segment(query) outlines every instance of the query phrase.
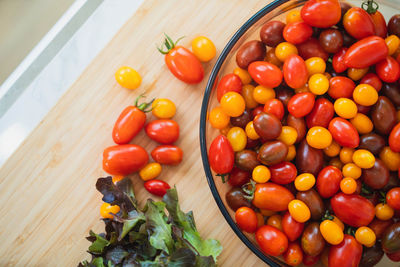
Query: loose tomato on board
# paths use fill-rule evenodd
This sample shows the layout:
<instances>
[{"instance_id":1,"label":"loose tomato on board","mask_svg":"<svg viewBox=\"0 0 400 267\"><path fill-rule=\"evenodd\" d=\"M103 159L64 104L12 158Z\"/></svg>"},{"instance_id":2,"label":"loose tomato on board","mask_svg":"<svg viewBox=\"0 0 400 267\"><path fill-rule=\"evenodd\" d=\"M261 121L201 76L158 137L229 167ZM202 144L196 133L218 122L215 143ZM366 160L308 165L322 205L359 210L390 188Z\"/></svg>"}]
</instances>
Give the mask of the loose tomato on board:
<instances>
[{"instance_id":1,"label":"loose tomato on board","mask_svg":"<svg viewBox=\"0 0 400 267\"><path fill-rule=\"evenodd\" d=\"M304 21L309 25L314 27L323 28L328 28L336 24L340 21L341 17L341 8L338 0L309 0L304 5L301 10L301 16Z\"/></svg>"},{"instance_id":2,"label":"loose tomato on board","mask_svg":"<svg viewBox=\"0 0 400 267\"><path fill-rule=\"evenodd\" d=\"M336 216L343 222L351 226L356 227L365 226L369 224L373 219L375 215L375 210L373 205L365 198L359 195L347 195L343 193L339 193L332 197L330 201L333 210Z\"/></svg>"},{"instance_id":3,"label":"loose tomato on board","mask_svg":"<svg viewBox=\"0 0 400 267\"><path fill-rule=\"evenodd\" d=\"M146 181L144 184L145 189L150 193L154 195L162 197L163 196L166 194L168 189L170 189L170 186L165 182L161 180L154 179L152 180Z\"/></svg>"},{"instance_id":4,"label":"loose tomato on board","mask_svg":"<svg viewBox=\"0 0 400 267\"><path fill-rule=\"evenodd\" d=\"M156 120L152 121L145 126L145 131L148 137L157 142L163 144L171 144L178 140L179 136L179 126L175 121L171 120L163 119L159 119L161 120Z\"/></svg>"},{"instance_id":5,"label":"loose tomato on board","mask_svg":"<svg viewBox=\"0 0 400 267\"><path fill-rule=\"evenodd\" d=\"M349 79L348 77L342 76L335 76L337 77L332 77L329 82L330 82L330 87L329 85L328 93L331 97L335 99L342 98L351 98L354 90L356 86L353 80Z\"/></svg>"},{"instance_id":6,"label":"loose tomato on board","mask_svg":"<svg viewBox=\"0 0 400 267\"><path fill-rule=\"evenodd\" d=\"M140 75L137 71L130 67L126 66L122 66L116 71L115 76L116 81L123 87L131 90L135 89L139 87L142 81L142 79Z\"/></svg>"},{"instance_id":7,"label":"loose tomato on board","mask_svg":"<svg viewBox=\"0 0 400 267\"><path fill-rule=\"evenodd\" d=\"M358 266L361 259L363 249L361 244L359 244L353 236L345 234L344 239L340 244L332 246L329 251L329 266L352 267Z\"/></svg>"},{"instance_id":8,"label":"loose tomato on board","mask_svg":"<svg viewBox=\"0 0 400 267\"><path fill-rule=\"evenodd\" d=\"M249 64L248 70L249 74L250 74L254 81L261 85L269 88L273 88L276 87L281 84L282 80L283 77L282 72L278 67L270 63L262 61L256 61Z\"/></svg>"},{"instance_id":9,"label":"loose tomato on board","mask_svg":"<svg viewBox=\"0 0 400 267\"><path fill-rule=\"evenodd\" d=\"M341 182L343 176L342 175L341 171L337 168L333 166L327 166L320 171L317 177L316 186L317 189L321 197L325 198L329 198L336 194L339 191L340 187L340 180Z\"/></svg>"},{"instance_id":10,"label":"loose tomato on board","mask_svg":"<svg viewBox=\"0 0 400 267\"><path fill-rule=\"evenodd\" d=\"M248 207L242 207L238 209L237 209L235 213L235 220L241 230L250 233L254 233L257 229L257 218L256 214L254 210Z\"/></svg>"},{"instance_id":11,"label":"loose tomato on board","mask_svg":"<svg viewBox=\"0 0 400 267\"><path fill-rule=\"evenodd\" d=\"M291 266L297 266L301 264L303 260L303 252L300 246L297 242L292 242L291 244L290 242L286 251L283 256L286 264L290 265Z\"/></svg>"},{"instance_id":12,"label":"loose tomato on board","mask_svg":"<svg viewBox=\"0 0 400 267\"><path fill-rule=\"evenodd\" d=\"M396 124L390 133L389 138L389 145L391 150L395 152L400 152L400 123L399 123L397 124Z\"/></svg>"},{"instance_id":13,"label":"loose tomato on board","mask_svg":"<svg viewBox=\"0 0 400 267\"><path fill-rule=\"evenodd\" d=\"M298 21L300 22L295 22L287 24L283 30L283 36L286 41L293 44L299 44L305 41L311 37L313 32L312 27L302 21Z\"/></svg>"},{"instance_id":14,"label":"loose tomato on board","mask_svg":"<svg viewBox=\"0 0 400 267\"><path fill-rule=\"evenodd\" d=\"M242 87L242 83L240 77L235 74L231 73L222 77L218 84L217 89L217 97L218 101L220 101L223 95L228 92L234 92L241 93Z\"/></svg>"},{"instance_id":15,"label":"loose tomato on board","mask_svg":"<svg viewBox=\"0 0 400 267\"><path fill-rule=\"evenodd\" d=\"M109 147L104 150L103 155L103 170L112 175L128 175L139 170L145 166L148 162L149 158L147 153L145 149L140 146L131 144L126 144L122 145L118 145Z\"/></svg>"},{"instance_id":16,"label":"loose tomato on board","mask_svg":"<svg viewBox=\"0 0 400 267\"><path fill-rule=\"evenodd\" d=\"M327 128L334 115L334 110L333 105L330 101L325 98L320 98L315 101L314 106L312 110L306 117L306 123L308 128L311 128L315 126L320 126L326 128Z\"/></svg>"},{"instance_id":17,"label":"loose tomato on board","mask_svg":"<svg viewBox=\"0 0 400 267\"><path fill-rule=\"evenodd\" d=\"M289 212L286 212L282 218L282 227L283 231L286 235L289 240L289 241L293 242L294 241L300 237L303 231L304 227L304 223L297 222L290 214Z\"/></svg>"},{"instance_id":18,"label":"loose tomato on board","mask_svg":"<svg viewBox=\"0 0 400 267\"><path fill-rule=\"evenodd\" d=\"M271 174L271 181L277 184L282 184L280 185L288 184L294 181L297 175L297 171L296 166L292 163L285 161L269 167Z\"/></svg>"},{"instance_id":19,"label":"loose tomato on board","mask_svg":"<svg viewBox=\"0 0 400 267\"><path fill-rule=\"evenodd\" d=\"M203 62L207 62L214 58L216 54L216 50L215 46L212 41L208 38L204 36L199 36L195 38L194 38L191 43L192 50L195 55L199 60Z\"/></svg>"},{"instance_id":20,"label":"loose tomato on board","mask_svg":"<svg viewBox=\"0 0 400 267\"><path fill-rule=\"evenodd\" d=\"M164 43L166 50L161 49L163 48L158 48L159 52L165 55L165 62L168 68L175 77L184 82L190 84L195 84L199 83L203 80L204 74L203 66L197 57L189 50L182 46L177 46L178 39L175 43L166 33Z\"/></svg>"},{"instance_id":21,"label":"loose tomato on board","mask_svg":"<svg viewBox=\"0 0 400 267\"><path fill-rule=\"evenodd\" d=\"M179 164L182 160L183 154L183 152L179 147L171 145L163 145L156 147L151 153L152 158L157 162L161 164L168 165L175 165Z\"/></svg>"},{"instance_id":22,"label":"loose tomato on board","mask_svg":"<svg viewBox=\"0 0 400 267\"><path fill-rule=\"evenodd\" d=\"M388 48L383 38L376 36L370 36L359 41L352 45L347 51L344 57L344 61L345 65L349 68L354 68L361 69L366 68L375 64L386 58L388 54Z\"/></svg>"},{"instance_id":23,"label":"loose tomato on board","mask_svg":"<svg viewBox=\"0 0 400 267\"><path fill-rule=\"evenodd\" d=\"M381 80L384 82L389 83L393 83L397 81L400 77L400 65L398 61L397 61L392 57L389 56L384 59L376 64L376 72Z\"/></svg>"},{"instance_id":24,"label":"loose tomato on board","mask_svg":"<svg viewBox=\"0 0 400 267\"><path fill-rule=\"evenodd\" d=\"M298 118L303 117L310 113L312 110L314 106L315 100L315 96L311 93L305 92L307 93L299 93L294 95L289 101L288 105L288 109L289 113Z\"/></svg>"},{"instance_id":25,"label":"loose tomato on board","mask_svg":"<svg viewBox=\"0 0 400 267\"><path fill-rule=\"evenodd\" d=\"M371 17L364 9L357 7L351 7L346 13L343 18L343 25L347 33L353 37L357 39L362 39L375 34L375 26L373 21Z\"/></svg>"},{"instance_id":26,"label":"loose tomato on board","mask_svg":"<svg viewBox=\"0 0 400 267\"><path fill-rule=\"evenodd\" d=\"M215 173L220 174L225 174L229 173L232 169L234 164L234 152L232 147L228 139L223 135L218 135L213 141L210 146L209 151L209 158L210 166Z\"/></svg>"},{"instance_id":27,"label":"loose tomato on board","mask_svg":"<svg viewBox=\"0 0 400 267\"><path fill-rule=\"evenodd\" d=\"M347 68L347 67L344 61L345 55L348 49L347 47L343 47L333 56L332 61L332 65L335 71L335 72L339 73L344 72Z\"/></svg>"},{"instance_id":28,"label":"loose tomato on board","mask_svg":"<svg viewBox=\"0 0 400 267\"><path fill-rule=\"evenodd\" d=\"M332 119L328 127L329 130L332 135L333 139L340 145L345 147L354 148L358 146L359 144L359 135L355 127L348 121L344 119L336 117L336 118Z\"/></svg>"},{"instance_id":29,"label":"loose tomato on board","mask_svg":"<svg viewBox=\"0 0 400 267\"><path fill-rule=\"evenodd\" d=\"M289 190L282 186L271 182L260 184L256 184L255 187L254 197L252 201L253 205L258 208L263 209L274 211L282 211L287 210L289 202L294 199L293 195Z\"/></svg>"},{"instance_id":30,"label":"loose tomato on board","mask_svg":"<svg viewBox=\"0 0 400 267\"><path fill-rule=\"evenodd\" d=\"M288 246L288 240L284 233L274 227L268 225L264 225L257 230L255 235L257 243L265 254L273 256L278 256L282 254L287 250Z\"/></svg>"},{"instance_id":31,"label":"loose tomato on board","mask_svg":"<svg viewBox=\"0 0 400 267\"><path fill-rule=\"evenodd\" d=\"M283 69L283 73L284 79L287 85L293 89L297 89L302 87L307 83L308 77L308 71L305 62L300 56L296 55L290 55L284 62Z\"/></svg>"}]
</instances>

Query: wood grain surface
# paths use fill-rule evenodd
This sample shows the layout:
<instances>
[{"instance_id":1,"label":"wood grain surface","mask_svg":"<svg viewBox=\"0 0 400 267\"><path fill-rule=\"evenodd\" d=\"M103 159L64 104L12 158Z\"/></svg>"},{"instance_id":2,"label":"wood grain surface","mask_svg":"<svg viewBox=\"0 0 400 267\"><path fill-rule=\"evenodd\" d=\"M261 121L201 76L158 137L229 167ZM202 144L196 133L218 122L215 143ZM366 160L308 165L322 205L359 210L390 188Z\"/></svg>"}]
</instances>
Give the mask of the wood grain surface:
<instances>
[{"instance_id":1,"label":"wood grain surface","mask_svg":"<svg viewBox=\"0 0 400 267\"><path fill-rule=\"evenodd\" d=\"M113 144L111 133L114 121L125 106L130 105L139 94L146 93L149 99L155 97L168 97L177 104L177 113L174 118L181 126L181 137L177 143L184 151L184 162L176 167L164 167L161 177L169 183L177 186L183 210L193 210L198 228L203 237L220 239L224 249L219 259L220 266L263 266L262 262L238 239L223 218L211 194L203 171L200 153L198 132L200 108L206 81L215 60L205 65L206 77L200 85L189 86L175 79L165 67L163 56L156 51L156 43L161 44L164 31L175 39L181 36L188 36L180 43L189 48L191 39L198 35L206 35L215 42L219 52L237 29L255 12L270 1L217 0L213 1L146 0L136 13L97 57L20 147L0 169L0 266L76 266L78 262L89 257L86 251L89 244L85 239L90 229L101 232L104 228L99 215L101 196L95 189L95 182L98 177L105 175L101 167L102 152L104 148ZM140 72L143 78L142 86L133 92L123 89L115 82L114 73L122 65L132 66ZM137 175L131 175L137 196L142 202L149 197ZM143 146L150 152L156 145L142 133L132 141Z\"/></svg>"}]
</instances>

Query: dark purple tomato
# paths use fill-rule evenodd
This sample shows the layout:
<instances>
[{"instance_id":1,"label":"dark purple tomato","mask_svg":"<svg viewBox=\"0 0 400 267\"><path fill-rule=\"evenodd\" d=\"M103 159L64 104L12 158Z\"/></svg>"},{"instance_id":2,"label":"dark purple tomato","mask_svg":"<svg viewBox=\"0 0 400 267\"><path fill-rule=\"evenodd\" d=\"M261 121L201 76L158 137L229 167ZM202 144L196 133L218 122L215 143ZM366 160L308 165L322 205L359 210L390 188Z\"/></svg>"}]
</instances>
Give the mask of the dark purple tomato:
<instances>
[{"instance_id":1,"label":"dark purple tomato","mask_svg":"<svg viewBox=\"0 0 400 267\"><path fill-rule=\"evenodd\" d=\"M262 164L267 165L274 165L279 163L283 161L286 157L288 152L288 148L287 145L280 141L271 141L264 143L260 148L258 154L258 159Z\"/></svg>"},{"instance_id":2,"label":"dark purple tomato","mask_svg":"<svg viewBox=\"0 0 400 267\"><path fill-rule=\"evenodd\" d=\"M257 61L264 60L266 53L266 49L264 44L260 41L256 40L252 40L242 45L237 52L236 57L236 62L239 67L245 69L249 66L249 64L255 61Z\"/></svg>"},{"instance_id":3,"label":"dark purple tomato","mask_svg":"<svg viewBox=\"0 0 400 267\"><path fill-rule=\"evenodd\" d=\"M307 129L306 128L306 124L303 118L298 118L292 115L293 114L288 114L287 119L287 125L292 127L296 129L297 133L297 136L296 143L302 141L306 133Z\"/></svg>"},{"instance_id":4,"label":"dark purple tomato","mask_svg":"<svg viewBox=\"0 0 400 267\"><path fill-rule=\"evenodd\" d=\"M380 242L376 242L372 247L368 247L364 246L361 260L359 266L366 267L372 267L376 265L382 258L384 254L383 250L382 250Z\"/></svg>"},{"instance_id":5,"label":"dark purple tomato","mask_svg":"<svg viewBox=\"0 0 400 267\"><path fill-rule=\"evenodd\" d=\"M372 122L373 122L375 128L379 133L384 135L388 135L396 123L397 122L396 115L396 110L394 106L391 101L387 97L383 96L379 96L377 103L373 106L371 113Z\"/></svg>"},{"instance_id":6,"label":"dark purple tomato","mask_svg":"<svg viewBox=\"0 0 400 267\"><path fill-rule=\"evenodd\" d=\"M246 149L251 149L255 148L260 144L260 140L259 139L255 140L251 139L247 137Z\"/></svg>"},{"instance_id":7,"label":"dark purple tomato","mask_svg":"<svg viewBox=\"0 0 400 267\"><path fill-rule=\"evenodd\" d=\"M266 23L265 23L261 29L260 32L260 38L265 45L272 47L276 47L279 43L284 42L283 34L283 30L286 25L283 22L279 21L270 21Z\"/></svg>"},{"instance_id":8,"label":"dark purple tomato","mask_svg":"<svg viewBox=\"0 0 400 267\"><path fill-rule=\"evenodd\" d=\"M323 49L328 53L337 53L339 50L343 45L343 36L339 30L335 29L327 29L323 31L322 31L320 35L319 36L319 41Z\"/></svg>"},{"instance_id":9,"label":"dark purple tomato","mask_svg":"<svg viewBox=\"0 0 400 267\"><path fill-rule=\"evenodd\" d=\"M376 159L373 167L368 169L363 169L362 173L362 177L361 177L364 183L373 189L380 189L384 187L388 183L389 179L389 171L387 167L385 165L380 159Z\"/></svg>"},{"instance_id":10,"label":"dark purple tomato","mask_svg":"<svg viewBox=\"0 0 400 267\"><path fill-rule=\"evenodd\" d=\"M252 120L251 112L247 109L245 109L245 110L242 115L241 115L237 117L231 117L230 121L233 126L236 126L245 129L246 125Z\"/></svg>"},{"instance_id":11,"label":"dark purple tomato","mask_svg":"<svg viewBox=\"0 0 400 267\"><path fill-rule=\"evenodd\" d=\"M321 57L325 61L328 59L329 55L322 47L317 39L313 38L310 38L310 39L302 43L297 46L299 55L305 60L312 57Z\"/></svg>"},{"instance_id":12,"label":"dark purple tomato","mask_svg":"<svg viewBox=\"0 0 400 267\"><path fill-rule=\"evenodd\" d=\"M390 20L388 24L388 29L389 35L397 35L400 39L400 14L395 14Z\"/></svg>"},{"instance_id":13,"label":"dark purple tomato","mask_svg":"<svg viewBox=\"0 0 400 267\"><path fill-rule=\"evenodd\" d=\"M303 201L309 208L310 210L312 220L320 220L324 214L325 212L325 208L324 203L322 200L320 196L314 189L311 189L307 191L301 191L297 192L296 197L296 199Z\"/></svg>"},{"instance_id":14,"label":"dark purple tomato","mask_svg":"<svg viewBox=\"0 0 400 267\"><path fill-rule=\"evenodd\" d=\"M247 171L245 171L237 167L233 167L232 171L229 173L229 177L228 182L232 187L240 187L249 182L251 177L251 173Z\"/></svg>"},{"instance_id":15,"label":"dark purple tomato","mask_svg":"<svg viewBox=\"0 0 400 267\"><path fill-rule=\"evenodd\" d=\"M266 113L262 112L256 116L253 121L254 127L255 130L260 137L264 140L272 140L277 138L280 134L282 130L282 127L281 122L276 116Z\"/></svg>"},{"instance_id":16,"label":"dark purple tomato","mask_svg":"<svg viewBox=\"0 0 400 267\"><path fill-rule=\"evenodd\" d=\"M392 83L390 84L384 83L382 89L383 94L389 98L393 103L396 107L400 107L400 85L396 83Z\"/></svg>"},{"instance_id":17,"label":"dark purple tomato","mask_svg":"<svg viewBox=\"0 0 400 267\"><path fill-rule=\"evenodd\" d=\"M387 253L394 253L398 251L400 251L400 222L397 222L389 227L384 233L382 237L382 246L383 250Z\"/></svg>"},{"instance_id":18,"label":"dark purple tomato","mask_svg":"<svg viewBox=\"0 0 400 267\"><path fill-rule=\"evenodd\" d=\"M322 150L316 149L308 145L308 144L305 139L298 145L296 157L296 166L298 170L299 173L311 173L315 176L317 176L321 169L322 169L324 161L323 157L323 153Z\"/></svg>"},{"instance_id":19,"label":"dark purple tomato","mask_svg":"<svg viewBox=\"0 0 400 267\"><path fill-rule=\"evenodd\" d=\"M228 205L233 211L235 211L239 208L242 207L251 207L251 203L244 197L246 195L245 194L241 188L232 188L231 190L226 193L225 198Z\"/></svg>"},{"instance_id":20,"label":"dark purple tomato","mask_svg":"<svg viewBox=\"0 0 400 267\"><path fill-rule=\"evenodd\" d=\"M375 133L367 133L369 134L362 135L360 138L360 143L359 148L362 149L366 149L368 150L375 155L379 155L380 151L382 150L385 145L385 139L381 136Z\"/></svg>"},{"instance_id":21,"label":"dark purple tomato","mask_svg":"<svg viewBox=\"0 0 400 267\"><path fill-rule=\"evenodd\" d=\"M278 88L280 89L276 90L276 98L282 102L285 107L287 107L288 103L290 99L294 94L294 91L291 89L284 87L282 88Z\"/></svg>"},{"instance_id":22,"label":"dark purple tomato","mask_svg":"<svg viewBox=\"0 0 400 267\"><path fill-rule=\"evenodd\" d=\"M243 150L241 151L236 153L235 156L235 162L236 166L237 166L243 170L248 171L252 171L256 166L260 164L258 160L257 159L257 154L255 151L251 150Z\"/></svg>"},{"instance_id":23,"label":"dark purple tomato","mask_svg":"<svg viewBox=\"0 0 400 267\"><path fill-rule=\"evenodd\" d=\"M304 252L308 255L315 256L320 254L323 250L325 246L325 241L320 231L319 222L310 222L305 228L302 235L301 240L301 246Z\"/></svg>"}]
</instances>

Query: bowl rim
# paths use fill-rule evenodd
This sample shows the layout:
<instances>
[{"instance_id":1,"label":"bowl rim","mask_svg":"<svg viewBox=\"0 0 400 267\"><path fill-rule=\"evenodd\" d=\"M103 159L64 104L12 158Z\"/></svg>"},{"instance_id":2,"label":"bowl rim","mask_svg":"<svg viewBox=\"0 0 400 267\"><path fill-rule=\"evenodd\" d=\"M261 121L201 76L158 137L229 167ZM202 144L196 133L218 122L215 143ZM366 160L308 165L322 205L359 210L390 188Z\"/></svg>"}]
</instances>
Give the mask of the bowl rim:
<instances>
[{"instance_id":1,"label":"bowl rim","mask_svg":"<svg viewBox=\"0 0 400 267\"><path fill-rule=\"evenodd\" d=\"M200 138L200 147L203 166L210 189L219 209L231 228L246 246L263 261L273 267L279 267L281 266L268 257L247 238L242 232L231 217L218 192L213 177L209 164L206 141L206 120L209 98L218 74L226 58L238 40L244 35L247 30L269 12L283 4L292 0L275 0L262 8L257 12L240 27L231 38L223 49L214 66L209 77L206 87L201 107L199 136Z\"/></svg>"}]
</instances>

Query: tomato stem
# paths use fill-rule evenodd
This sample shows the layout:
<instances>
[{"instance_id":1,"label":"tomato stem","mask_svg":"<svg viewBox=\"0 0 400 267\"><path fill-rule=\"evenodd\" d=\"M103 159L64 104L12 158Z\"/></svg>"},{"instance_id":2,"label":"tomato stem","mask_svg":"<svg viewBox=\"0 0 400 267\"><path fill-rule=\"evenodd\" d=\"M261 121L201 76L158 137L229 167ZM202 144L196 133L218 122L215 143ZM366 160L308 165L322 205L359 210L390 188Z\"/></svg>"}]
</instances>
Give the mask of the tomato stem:
<instances>
[{"instance_id":1,"label":"tomato stem","mask_svg":"<svg viewBox=\"0 0 400 267\"><path fill-rule=\"evenodd\" d=\"M354 228L349 226L346 230L345 233L349 235L355 236L355 229Z\"/></svg>"},{"instance_id":2,"label":"tomato stem","mask_svg":"<svg viewBox=\"0 0 400 267\"><path fill-rule=\"evenodd\" d=\"M150 102L146 102L139 104L139 101L140 99L146 97L144 96L146 95L142 94L138 96L135 101L135 105L137 108L145 113L152 111L153 108L151 107L153 102L155 99L154 97ZM149 107L150 107L150 109L146 109Z\"/></svg>"},{"instance_id":3,"label":"tomato stem","mask_svg":"<svg viewBox=\"0 0 400 267\"><path fill-rule=\"evenodd\" d=\"M363 2L361 6L363 9L367 11L367 13L372 14L376 13L378 11L379 7L378 3L377 3L373 0L367 0Z\"/></svg>"},{"instance_id":4,"label":"tomato stem","mask_svg":"<svg viewBox=\"0 0 400 267\"><path fill-rule=\"evenodd\" d=\"M217 174L216 176L222 177L221 178L223 183L226 183L227 180L229 180L229 175L227 174ZM228 176L228 178L226 181L225 177Z\"/></svg>"},{"instance_id":5,"label":"tomato stem","mask_svg":"<svg viewBox=\"0 0 400 267\"><path fill-rule=\"evenodd\" d=\"M383 191L379 191L379 197L380 195L379 200L379 201L384 204L386 204L386 195Z\"/></svg>"},{"instance_id":6,"label":"tomato stem","mask_svg":"<svg viewBox=\"0 0 400 267\"><path fill-rule=\"evenodd\" d=\"M247 195L244 195L245 198L249 200L252 200L254 198L255 188L256 183L252 180L251 181L243 185L242 188L243 192Z\"/></svg>"},{"instance_id":7,"label":"tomato stem","mask_svg":"<svg viewBox=\"0 0 400 267\"><path fill-rule=\"evenodd\" d=\"M164 55L169 53L169 51L173 49L181 39L182 39L186 36L183 36L179 38L174 42L166 33L164 33L165 37L163 45L162 45L159 47L157 46L158 51ZM165 46L166 50L163 49L163 46Z\"/></svg>"},{"instance_id":8,"label":"tomato stem","mask_svg":"<svg viewBox=\"0 0 400 267\"><path fill-rule=\"evenodd\" d=\"M323 217L322 216L322 221L328 220L332 220L334 219L333 215L330 214L329 210L326 210L326 211Z\"/></svg>"}]
</instances>

